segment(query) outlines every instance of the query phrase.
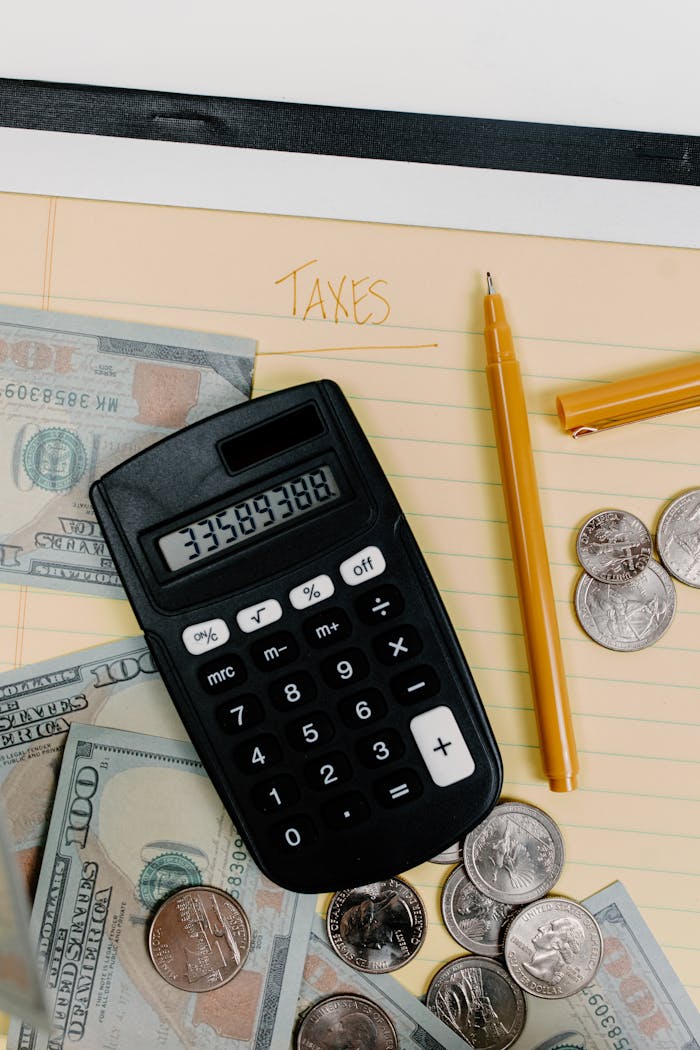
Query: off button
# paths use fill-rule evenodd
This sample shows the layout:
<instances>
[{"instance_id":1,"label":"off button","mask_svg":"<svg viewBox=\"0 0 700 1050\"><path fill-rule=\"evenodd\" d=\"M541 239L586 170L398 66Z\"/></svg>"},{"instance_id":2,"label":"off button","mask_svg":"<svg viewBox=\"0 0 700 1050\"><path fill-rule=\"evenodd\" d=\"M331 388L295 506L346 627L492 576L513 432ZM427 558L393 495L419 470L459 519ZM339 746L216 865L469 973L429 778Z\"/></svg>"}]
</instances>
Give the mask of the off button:
<instances>
[{"instance_id":1,"label":"off button","mask_svg":"<svg viewBox=\"0 0 700 1050\"><path fill-rule=\"evenodd\" d=\"M347 585L354 586L360 584L383 573L386 567L384 556L377 546L368 546L340 564L339 569L342 578Z\"/></svg>"}]
</instances>

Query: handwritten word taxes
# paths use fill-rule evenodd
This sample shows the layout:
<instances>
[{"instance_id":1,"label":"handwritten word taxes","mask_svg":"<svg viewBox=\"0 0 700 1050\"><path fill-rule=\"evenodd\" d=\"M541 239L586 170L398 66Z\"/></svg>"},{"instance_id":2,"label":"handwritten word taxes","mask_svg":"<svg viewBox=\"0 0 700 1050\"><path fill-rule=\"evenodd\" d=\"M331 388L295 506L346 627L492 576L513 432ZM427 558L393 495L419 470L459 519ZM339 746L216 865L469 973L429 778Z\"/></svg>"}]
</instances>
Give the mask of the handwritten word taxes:
<instances>
[{"instance_id":1,"label":"handwritten word taxes","mask_svg":"<svg viewBox=\"0 0 700 1050\"><path fill-rule=\"evenodd\" d=\"M359 325L380 325L386 322L391 312L390 302L379 289L387 287L388 283L385 279L366 276L355 278L346 273L332 279L325 275L320 275L318 270L309 270L319 260L311 259L290 271L275 281L276 285L284 286L291 295L291 317L300 317L304 322L308 319L322 320L345 321Z\"/></svg>"}]
</instances>

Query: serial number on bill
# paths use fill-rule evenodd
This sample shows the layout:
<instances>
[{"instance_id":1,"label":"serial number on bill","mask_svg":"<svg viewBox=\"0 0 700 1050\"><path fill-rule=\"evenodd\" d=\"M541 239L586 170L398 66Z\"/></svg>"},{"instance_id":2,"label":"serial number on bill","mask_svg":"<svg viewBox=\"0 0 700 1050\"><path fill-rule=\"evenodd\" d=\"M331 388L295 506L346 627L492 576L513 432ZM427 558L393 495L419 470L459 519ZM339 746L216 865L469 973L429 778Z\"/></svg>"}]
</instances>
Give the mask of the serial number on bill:
<instances>
[{"instance_id":1,"label":"serial number on bill","mask_svg":"<svg viewBox=\"0 0 700 1050\"><path fill-rule=\"evenodd\" d=\"M9 400L27 401L72 408L91 409L102 412L117 412L119 405L119 397L79 391L25 385L9 382L0 389L4 397Z\"/></svg>"}]
</instances>

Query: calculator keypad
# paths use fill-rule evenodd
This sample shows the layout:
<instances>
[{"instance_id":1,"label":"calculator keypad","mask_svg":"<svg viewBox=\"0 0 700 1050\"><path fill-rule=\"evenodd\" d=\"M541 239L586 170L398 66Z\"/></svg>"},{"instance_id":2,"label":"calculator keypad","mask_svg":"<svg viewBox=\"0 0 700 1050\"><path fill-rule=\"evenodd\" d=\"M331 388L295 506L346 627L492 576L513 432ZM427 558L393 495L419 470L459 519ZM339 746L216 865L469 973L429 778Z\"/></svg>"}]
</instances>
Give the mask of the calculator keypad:
<instances>
[{"instance_id":1,"label":"calculator keypad","mask_svg":"<svg viewBox=\"0 0 700 1050\"><path fill-rule=\"evenodd\" d=\"M370 545L337 566L341 578L339 589L329 574L320 573L288 591L284 605L271 597L234 614L244 636L279 621L280 630L264 631L258 639L242 640L235 653L229 648L200 666L197 675L203 694L226 697L215 709L221 734L232 739L230 754L236 768L250 778L250 799L255 810L271 822L267 835L279 850L301 852L317 840L322 828L338 834L369 821L374 806L386 810L409 805L425 793L426 783L450 784L473 771L470 752L449 708L437 702L426 712L424 703L440 693L441 678L426 657L426 631L419 618L407 619L407 603L398 583L388 579L355 592L347 590L386 572L385 558L378 548ZM222 637L227 624L218 619L188 627L191 639L209 630ZM275 733L264 730L271 724L270 704L283 720ZM307 616L307 607L324 602L323 608ZM314 805L303 801L307 791L318 800ZM274 822L275 815L289 812L287 819ZM249 688L237 693L244 681Z\"/></svg>"}]
</instances>

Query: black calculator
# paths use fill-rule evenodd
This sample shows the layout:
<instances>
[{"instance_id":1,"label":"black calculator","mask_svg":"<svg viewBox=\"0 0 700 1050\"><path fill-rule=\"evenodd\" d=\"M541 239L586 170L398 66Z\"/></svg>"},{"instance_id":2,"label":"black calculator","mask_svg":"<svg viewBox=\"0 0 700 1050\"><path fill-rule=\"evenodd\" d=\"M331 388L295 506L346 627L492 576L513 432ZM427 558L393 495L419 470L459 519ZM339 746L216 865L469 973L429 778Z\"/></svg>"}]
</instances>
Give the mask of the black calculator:
<instances>
[{"instance_id":1,"label":"black calculator","mask_svg":"<svg viewBox=\"0 0 700 1050\"><path fill-rule=\"evenodd\" d=\"M325 379L266 395L211 416L165 438L108 472L92 486L91 496L101 528L162 677L214 785L259 868L273 881L295 891L314 892L367 884L409 869L446 849L489 814L503 782L500 755L468 667L430 573L382 469L338 385Z\"/></svg>"}]
</instances>

